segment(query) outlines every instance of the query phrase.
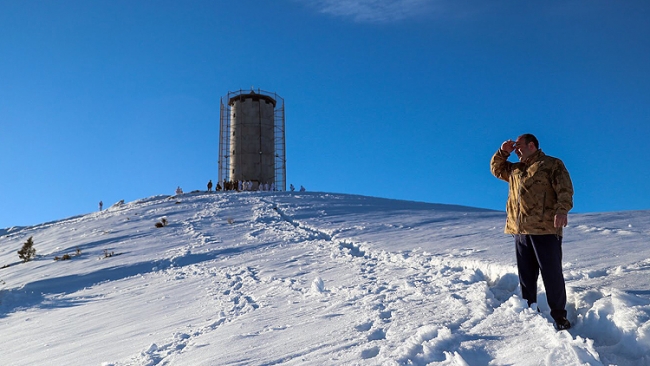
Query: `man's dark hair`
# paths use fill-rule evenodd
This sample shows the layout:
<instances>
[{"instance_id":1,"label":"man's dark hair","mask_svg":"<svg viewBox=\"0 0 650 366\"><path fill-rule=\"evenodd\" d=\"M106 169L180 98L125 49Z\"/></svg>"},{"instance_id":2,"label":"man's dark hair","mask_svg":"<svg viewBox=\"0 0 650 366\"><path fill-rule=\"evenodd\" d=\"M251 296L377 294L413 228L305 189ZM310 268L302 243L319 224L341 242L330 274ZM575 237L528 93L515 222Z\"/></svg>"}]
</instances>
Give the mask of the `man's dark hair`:
<instances>
[{"instance_id":1,"label":"man's dark hair","mask_svg":"<svg viewBox=\"0 0 650 366\"><path fill-rule=\"evenodd\" d=\"M536 149L539 149L539 143L536 137L532 134L524 134L520 137L523 138L526 144L526 145L532 142L533 142Z\"/></svg>"}]
</instances>

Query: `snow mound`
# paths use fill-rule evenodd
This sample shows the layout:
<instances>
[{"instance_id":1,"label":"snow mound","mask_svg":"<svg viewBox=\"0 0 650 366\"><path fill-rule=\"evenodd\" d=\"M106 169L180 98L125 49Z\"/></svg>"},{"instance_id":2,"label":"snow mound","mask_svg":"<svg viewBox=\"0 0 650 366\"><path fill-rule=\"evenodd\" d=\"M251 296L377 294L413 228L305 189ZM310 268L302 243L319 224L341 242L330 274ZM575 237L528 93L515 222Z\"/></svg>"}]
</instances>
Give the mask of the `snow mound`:
<instances>
[{"instance_id":1,"label":"snow mound","mask_svg":"<svg viewBox=\"0 0 650 366\"><path fill-rule=\"evenodd\" d=\"M54 364L79 365L190 365L345 364L479 365L496 364L531 365L629 365L650 364L650 283L649 212L571 215L564 242L569 318L574 326L568 331L555 331L540 282L539 313L520 298L511 237L503 234L504 213L487 210L328 193L202 192L169 197L161 195L112 206L107 210L28 227L0 230L0 314L4 363L15 365ZM30 235L38 254L34 260L22 264L15 253ZM167 226L154 226L165 217ZM69 260L53 260L69 253Z\"/></svg>"}]
</instances>

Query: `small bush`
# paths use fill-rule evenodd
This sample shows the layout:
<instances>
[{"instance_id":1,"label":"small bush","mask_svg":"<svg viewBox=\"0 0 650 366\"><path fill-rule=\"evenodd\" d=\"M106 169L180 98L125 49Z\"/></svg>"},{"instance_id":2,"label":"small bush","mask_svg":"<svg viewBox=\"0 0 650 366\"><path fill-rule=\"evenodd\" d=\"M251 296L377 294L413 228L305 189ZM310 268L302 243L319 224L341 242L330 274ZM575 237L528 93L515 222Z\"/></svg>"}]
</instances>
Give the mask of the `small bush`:
<instances>
[{"instance_id":1,"label":"small bush","mask_svg":"<svg viewBox=\"0 0 650 366\"><path fill-rule=\"evenodd\" d=\"M69 254L65 254L61 257L56 256L54 259L55 261L64 260L70 260L72 258Z\"/></svg>"},{"instance_id":2,"label":"small bush","mask_svg":"<svg viewBox=\"0 0 650 366\"><path fill-rule=\"evenodd\" d=\"M22 248L18 252L19 257L23 262L27 262L34 258L36 253L35 247L34 249L33 246L33 237L30 236L28 240L24 243Z\"/></svg>"},{"instance_id":3,"label":"small bush","mask_svg":"<svg viewBox=\"0 0 650 366\"><path fill-rule=\"evenodd\" d=\"M104 253L104 258L108 258L113 256L116 254L113 252L108 252L105 248Z\"/></svg>"},{"instance_id":4,"label":"small bush","mask_svg":"<svg viewBox=\"0 0 650 366\"><path fill-rule=\"evenodd\" d=\"M168 222L166 218L164 216L159 223L158 221L155 225L155 227L160 228L167 226Z\"/></svg>"},{"instance_id":5,"label":"small bush","mask_svg":"<svg viewBox=\"0 0 650 366\"><path fill-rule=\"evenodd\" d=\"M69 254L64 254L62 257L56 256L54 258L55 261L64 260L68 260L72 259L72 256ZM77 247L75 254L75 256L80 256L81 254L81 250L78 248Z\"/></svg>"}]
</instances>

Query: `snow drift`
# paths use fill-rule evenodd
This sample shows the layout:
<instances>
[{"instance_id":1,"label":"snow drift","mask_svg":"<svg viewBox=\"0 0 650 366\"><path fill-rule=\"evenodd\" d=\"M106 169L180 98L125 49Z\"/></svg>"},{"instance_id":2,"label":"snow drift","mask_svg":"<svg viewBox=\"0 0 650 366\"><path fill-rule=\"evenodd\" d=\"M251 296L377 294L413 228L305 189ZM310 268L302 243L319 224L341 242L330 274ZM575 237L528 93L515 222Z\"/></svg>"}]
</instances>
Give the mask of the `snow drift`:
<instances>
[{"instance_id":1,"label":"snow drift","mask_svg":"<svg viewBox=\"0 0 650 366\"><path fill-rule=\"evenodd\" d=\"M0 230L0 278L3 284L0 294L0 357L4 365L64 364L69 365L270 365L274 364L449 365L629 365L650 364L650 248L650 213L645 211L571 215L564 242L569 318L575 326L570 331L554 331L540 282L540 314L520 299L511 237L502 233L505 213L463 207L324 193L201 193L178 196L158 196L113 206L107 210L40 225ZM31 235L37 252L36 259L22 264L15 253ZM164 217L168 225L154 227ZM53 260L68 253L70 260Z\"/></svg>"}]
</instances>

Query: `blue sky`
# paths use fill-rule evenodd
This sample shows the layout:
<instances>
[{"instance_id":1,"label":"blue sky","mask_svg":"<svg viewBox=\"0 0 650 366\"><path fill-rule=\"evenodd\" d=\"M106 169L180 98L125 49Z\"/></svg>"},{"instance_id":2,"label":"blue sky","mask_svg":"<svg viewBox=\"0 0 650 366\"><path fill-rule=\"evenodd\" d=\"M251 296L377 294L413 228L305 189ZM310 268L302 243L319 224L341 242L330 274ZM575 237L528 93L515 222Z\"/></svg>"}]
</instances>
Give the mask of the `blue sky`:
<instances>
[{"instance_id":1,"label":"blue sky","mask_svg":"<svg viewBox=\"0 0 650 366\"><path fill-rule=\"evenodd\" d=\"M159 194L172 194L178 184L186 191L204 188L209 179L217 180L219 98L234 90L260 88L283 96L286 106L287 182L314 190L504 209L508 185L490 176L489 159L504 140L526 133L536 134L545 153L563 159L575 183L575 213L650 209L650 156L647 146L650 133L650 4L645 0L546 1L540 4L510 0L422 0L130 1L30 1L0 0L0 192L2 196L0 227L35 224L93 211L101 199L107 206L122 199L127 201Z\"/></svg>"}]
</instances>

